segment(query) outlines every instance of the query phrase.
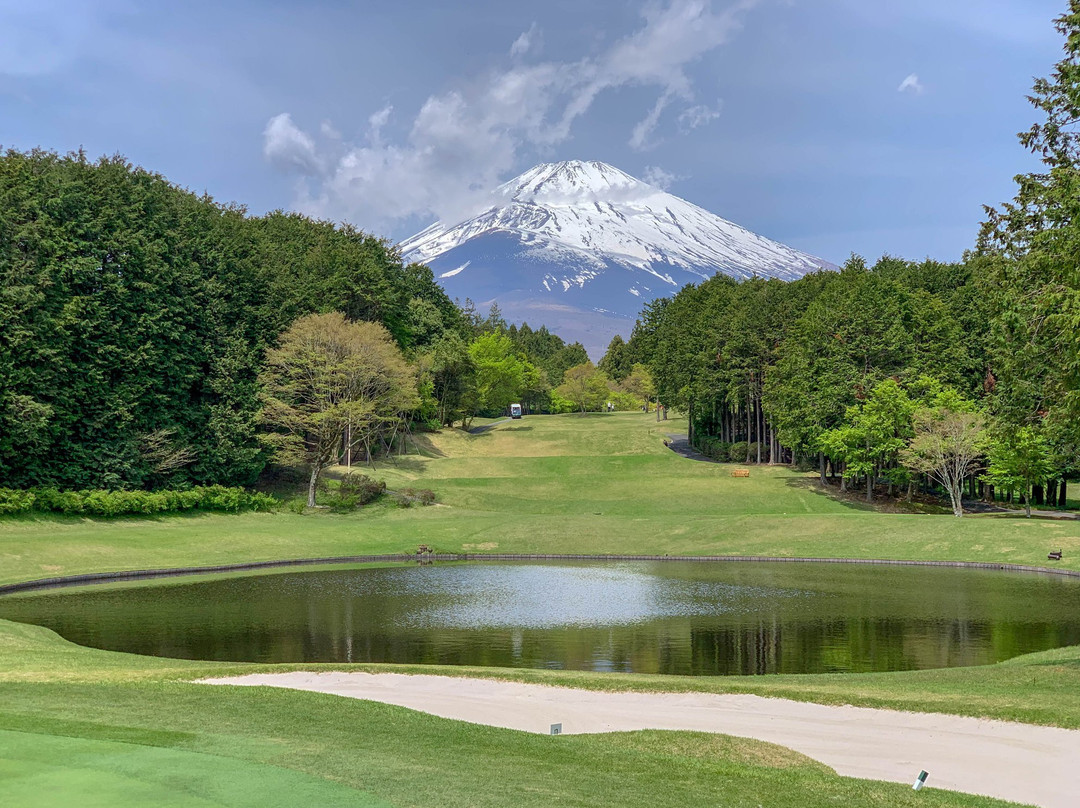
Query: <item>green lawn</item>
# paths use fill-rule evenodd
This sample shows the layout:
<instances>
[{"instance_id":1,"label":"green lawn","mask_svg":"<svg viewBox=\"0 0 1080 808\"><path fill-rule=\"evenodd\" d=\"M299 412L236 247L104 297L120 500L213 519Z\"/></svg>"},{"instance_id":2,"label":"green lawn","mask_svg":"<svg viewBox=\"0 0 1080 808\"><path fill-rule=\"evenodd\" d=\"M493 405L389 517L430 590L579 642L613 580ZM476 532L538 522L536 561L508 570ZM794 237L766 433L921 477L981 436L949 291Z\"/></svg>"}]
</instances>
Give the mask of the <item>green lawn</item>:
<instances>
[{"instance_id":1,"label":"green lawn","mask_svg":"<svg viewBox=\"0 0 1080 808\"><path fill-rule=\"evenodd\" d=\"M449 552L740 554L984 561L1041 565L1049 549L1064 549L1063 566L1080 570L1080 522L1023 519L1009 515L956 518L944 515L881 513L819 493L811 476L778 467L754 467L749 479L731 478L730 466L685 460L663 447L664 433L686 430L684 421L657 423L651 415L631 413L606 416L543 416L503 423L477 436L455 431L420 438L424 455L413 454L369 471L392 487L429 487L439 494L439 507L404 510L380 503L360 513L196 515L108 520L44 517L0 519L0 583L75 573L319 556L411 552L421 543Z\"/></svg>"},{"instance_id":2,"label":"green lawn","mask_svg":"<svg viewBox=\"0 0 1080 808\"><path fill-rule=\"evenodd\" d=\"M76 647L44 629L0 621L0 805L93 805L127 806L368 805L422 806L579 805L863 806L991 806L1001 802L929 790L915 794L907 785L850 780L780 747L717 736L652 732L552 738L452 722L385 705L273 689L212 687L190 683L201 675L295 667L197 663L118 654ZM84 572L405 551L423 543L447 551L800 555L989 561L1040 565L1048 549L1064 549L1063 565L1080 569L1080 523L1002 518L879 513L820 494L810 477L779 468L753 468L750 479L730 478L730 467L681 459L662 446L663 434L686 430L679 420L658 424L651 415L533 417L498 425L480 436L449 432L421 439L422 451L372 471L393 487L434 488L441 505L404 511L380 504L358 514L248 514L113 520L26 518L0 520L0 582ZM537 671L451 670L446 672L604 688L748 692L813 700L990 716L1080 728L1080 648L1038 654L983 668L862 675L746 677L703 679Z\"/></svg>"},{"instance_id":3,"label":"green lawn","mask_svg":"<svg viewBox=\"0 0 1080 808\"><path fill-rule=\"evenodd\" d=\"M230 806L492 806L729 806L733 808L824 808L835 805L892 808L988 808L1008 803L931 789L916 794L906 785L841 778L824 766L779 746L723 736L678 732L649 732L551 737L444 720L397 707L298 691L194 684L183 679L257 668L137 657L76 647L43 629L0 621L0 803L4 806Z\"/></svg>"}]
</instances>

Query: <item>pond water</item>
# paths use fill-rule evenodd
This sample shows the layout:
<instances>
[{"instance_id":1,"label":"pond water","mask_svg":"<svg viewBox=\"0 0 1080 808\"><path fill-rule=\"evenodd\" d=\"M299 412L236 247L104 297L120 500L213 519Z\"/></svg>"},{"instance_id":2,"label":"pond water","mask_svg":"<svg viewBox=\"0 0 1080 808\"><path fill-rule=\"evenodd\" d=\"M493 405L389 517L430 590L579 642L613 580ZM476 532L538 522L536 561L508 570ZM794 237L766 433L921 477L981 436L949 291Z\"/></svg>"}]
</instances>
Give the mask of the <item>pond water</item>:
<instances>
[{"instance_id":1,"label":"pond water","mask_svg":"<svg viewBox=\"0 0 1080 808\"><path fill-rule=\"evenodd\" d=\"M886 671L988 664L1021 654L1080 643L1080 581L1061 577L963 569L826 564L635 562L562 564L494 563L446 564L356 568L78 588L0 598L0 618L42 625L77 643L98 648L177 658L267 662L380 662L493 666L698 675Z\"/></svg>"}]
</instances>

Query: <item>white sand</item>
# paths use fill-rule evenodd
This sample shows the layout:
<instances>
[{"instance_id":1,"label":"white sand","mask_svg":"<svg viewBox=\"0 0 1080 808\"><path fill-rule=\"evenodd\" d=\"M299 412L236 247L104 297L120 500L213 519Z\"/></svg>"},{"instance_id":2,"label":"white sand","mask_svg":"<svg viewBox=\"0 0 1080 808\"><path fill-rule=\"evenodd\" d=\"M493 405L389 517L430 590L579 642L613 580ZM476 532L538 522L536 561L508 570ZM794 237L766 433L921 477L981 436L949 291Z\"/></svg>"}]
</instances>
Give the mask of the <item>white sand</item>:
<instances>
[{"instance_id":1,"label":"white sand","mask_svg":"<svg viewBox=\"0 0 1080 808\"><path fill-rule=\"evenodd\" d=\"M487 680L423 675L295 672L203 680L207 683L292 688L394 704L451 719L547 734L552 723L561 723L565 734L653 729L706 731L758 739L792 748L848 776L911 783L923 768L929 772L927 786L980 794L1051 808L1080 807L1080 731L944 715L821 705L746 695L608 693Z\"/></svg>"}]
</instances>

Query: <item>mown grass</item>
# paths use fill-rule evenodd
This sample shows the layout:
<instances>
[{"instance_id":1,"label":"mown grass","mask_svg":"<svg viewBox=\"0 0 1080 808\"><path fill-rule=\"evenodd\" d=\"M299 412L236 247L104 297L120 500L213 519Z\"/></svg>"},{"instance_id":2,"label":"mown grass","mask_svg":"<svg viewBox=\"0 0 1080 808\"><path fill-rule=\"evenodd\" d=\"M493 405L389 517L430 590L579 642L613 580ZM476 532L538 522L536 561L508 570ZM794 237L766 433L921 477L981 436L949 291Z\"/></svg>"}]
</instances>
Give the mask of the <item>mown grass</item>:
<instances>
[{"instance_id":1,"label":"mown grass","mask_svg":"<svg viewBox=\"0 0 1080 808\"><path fill-rule=\"evenodd\" d=\"M566 805L879 806L992 806L994 800L839 777L828 769L780 747L720 736L654 732L551 738L448 721L394 707L315 694L258 688L222 688L191 683L200 676L304 667L199 663L119 654L76 647L44 629L0 621L0 805L276 805L280 804L436 806ZM754 468L749 479L730 478L730 467L684 460L662 446L664 434L686 429L678 420L658 424L648 415L613 416L529 418L474 435L452 432L419 438L421 451L369 472L396 488L410 486L435 489L441 505L407 511L381 505L356 513L198 515L109 520L38 517L0 520L0 583L84 572L370 553L409 552L422 543L447 551L801 555L1044 563L1047 548L1065 550L1063 565L1080 569L1080 523L879 513L820 493L810 477L783 468ZM478 669L398 668L605 689L740 692L840 703L926 710L1080 727L1080 649L1061 649L988 667L889 674L696 678Z\"/></svg>"},{"instance_id":2,"label":"mown grass","mask_svg":"<svg viewBox=\"0 0 1080 808\"><path fill-rule=\"evenodd\" d=\"M841 778L821 764L779 746L723 736L681 732L655 732L549 737L446 720L392 706L299 691L203 685L184 680L206 675L270 668L154 659L79 648L40 628L0 622L0 804L6 806L227 806L234 808L295 805L346 806L672 806L699 805L792 808L844 805L948 808L1006 806L1005 802L935 790L914 794L908 785Z\"/></svg>"},{"instance_id":3,"label":"mown grass","mask_svg":"<svg viewBox=\"0 0 1080 808\"><path fill-rule=\"evenodd\" d=\"M77 573L321 556L409 552L424 543L445 552L736 554L981 561L1041 565L1051 548L1065 551L1060 566L1080 570L1080 522L993 516L964 517L877 512L860 504L838 501L817 489L813 477L780 467L754 467L750 479L731 478L731 466L696 462L679 457L662 445L664 434L685 429L684 421L657 422L645 414L546 416L505 423L477 436L454 431L418 437L420 451L365 471L395 487L433 488L439 498L439 506L404 510L382 503L355 513L192 515L108 520L44 517L0 519L0 583Z\"/></svg>"}]
</instances>

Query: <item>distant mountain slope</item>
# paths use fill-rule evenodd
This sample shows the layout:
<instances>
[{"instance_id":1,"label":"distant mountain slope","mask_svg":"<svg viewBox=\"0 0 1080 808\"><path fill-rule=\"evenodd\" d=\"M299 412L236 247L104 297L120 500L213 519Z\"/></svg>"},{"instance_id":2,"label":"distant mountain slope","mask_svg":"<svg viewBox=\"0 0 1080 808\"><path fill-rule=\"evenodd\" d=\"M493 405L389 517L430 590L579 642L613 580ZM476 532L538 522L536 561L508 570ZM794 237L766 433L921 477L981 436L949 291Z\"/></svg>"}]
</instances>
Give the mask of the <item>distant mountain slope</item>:
<instances>
[{"instance_id":1,"label":"distant mountain slope","mask_svg":"<svg viewBox=\"0 0 1080 808\"><path fill-rule=\"evenodd\" d=\"M834 265L756 234L601 162L570 161L538 165L495 190L491 207L476 216L451 226L436 223L399 245L406 261L428 263L451 296L471 298L481 304L496 300L509 318L545 322L565 337L582 340L594 356L617 330L626 334L643 302L672 293L688 283L697 282L719 272L743 279L758 275L789 280Z\"/></svg>"}]
</instances>

